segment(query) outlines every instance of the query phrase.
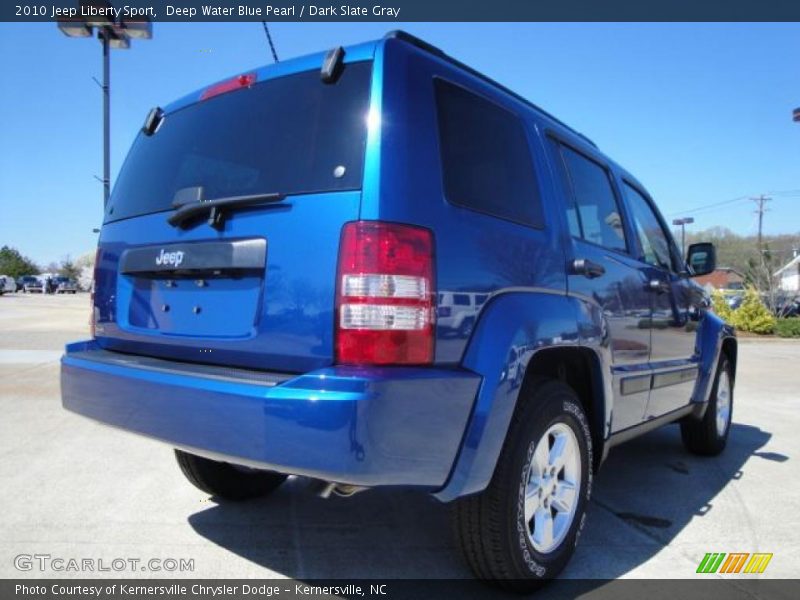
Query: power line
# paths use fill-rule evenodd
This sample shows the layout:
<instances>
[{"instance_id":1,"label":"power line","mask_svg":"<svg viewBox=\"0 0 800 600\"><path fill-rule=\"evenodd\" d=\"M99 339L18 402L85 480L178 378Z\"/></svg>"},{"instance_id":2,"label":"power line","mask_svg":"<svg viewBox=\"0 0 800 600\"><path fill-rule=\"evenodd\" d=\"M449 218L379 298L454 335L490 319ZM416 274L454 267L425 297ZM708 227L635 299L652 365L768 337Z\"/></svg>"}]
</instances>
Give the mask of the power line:
<instances>
[{"instance_id":1,"label":"power line","mask_svg":"<svg viewBox=\"0 0 800 600\"><path fill-rule=\"evenodd\" d=\"M691 214L739 202L749 201L753 198L750 196L741 196L727 200L680 211L670 213L666 216L673 216ZM770 197L774 196L787 197L800 196L800 190L777 190L768 192L767 193Z\"/></svg>"},{"instance_id":2,"label":"power line","mask_svg":"<svg viewBox=\"0 0 800 600\"><path fill-rule=\"evenodd\" d=\"M679 211L671 214L668 216L674 216L684 214L692 214L706 210L746 200L749 200L749 196L741 196L736 198L707 205L703 205L692 209Z\"/></svg>"},{"instance_id":3,"label":"power line","mask_svg":"<svg viewBox=\"0 0 800 600\"><path fill-rule=\"evenodd\" d=\"M275 63L279 63L279 59L267 24L265 21L261 21L271 52Z\"/></svg>"}]
</instances>

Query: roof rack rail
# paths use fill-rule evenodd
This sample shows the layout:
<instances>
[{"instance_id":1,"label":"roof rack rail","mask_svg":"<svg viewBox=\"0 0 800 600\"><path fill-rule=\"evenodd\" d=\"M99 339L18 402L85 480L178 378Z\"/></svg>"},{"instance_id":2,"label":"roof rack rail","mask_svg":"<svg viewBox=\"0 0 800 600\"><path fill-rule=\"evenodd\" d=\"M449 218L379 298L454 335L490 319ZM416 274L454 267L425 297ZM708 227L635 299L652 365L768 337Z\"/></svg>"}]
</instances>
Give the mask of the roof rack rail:
<instances>
[{"instance_id":1,"label":"roof rack rail","mask_svg":"<svg viewBox=\"0 0 800 600\"><path fill-rule=\"evenodd\" d=\"M396 39L417 47L456 66L474 76L488 83L531 107L583 139L597 149L597 144L587 136L572 127L524 97L473 68L450 56L437 47L403 30L392 30L385 35L383 39Z\"/></svg>"}]
</instances>

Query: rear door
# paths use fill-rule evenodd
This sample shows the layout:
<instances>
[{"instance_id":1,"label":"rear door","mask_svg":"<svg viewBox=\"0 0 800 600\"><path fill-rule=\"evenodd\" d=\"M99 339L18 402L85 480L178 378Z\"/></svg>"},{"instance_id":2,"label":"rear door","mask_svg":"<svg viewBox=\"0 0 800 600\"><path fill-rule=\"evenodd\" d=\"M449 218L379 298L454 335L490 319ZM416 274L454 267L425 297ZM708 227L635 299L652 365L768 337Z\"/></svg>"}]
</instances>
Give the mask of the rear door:
<instances>
[{"instance_id":1,"label":"rear door","mask_svg":"<svg viewBox=\"0 0 800 600\"><path fill-rule=\"evenodd\" d=\"M645 418L649 419L668 413L689 403L699 368L695 359L696 330L698 309L693 306L697 299L674 241L652 202L639 187L625 180L622 186L640 248L642 269L646 274L646 286L652 302L652 343L650 361L653 370L652 387Z\"/></svg>"},{"instance_id":2,"label":"rear door","mask_svg":"<svg viewBox=\"0 0 800 600\"><path fill-rule=\"evenodd\" d=\"M561 142L554 142L558 161L564 173L568 192L567 220L571 238L567 260L570 268L568 284L570 292L578 293L596 302L602 312L611 342L615 398L612 419L612 432L641 423L649 396L650 319L651 315L650 297L644 288L646 277L641 264L632 257L630 250L636 246L626 233L623 212L611 172L599 156L593 156L590 149L579 150Z\"/></svg>"},{"instance_id":3,"label":"rear door","mask_svg":"<svg viewBox=\"0 0 800 600\"><path fill-rule=\"evenodd\" d=\"M331 364L336 264L341 225L359 217L372 71L371 60L346 64L337 82L322 83L318 68L279 76L262 75L263 81L239 79L233 87L218 86L176 110L168 111L152 135L139 134L120 173L108 206L100 243L95 305L97 342L109 349L174 359L293 372L299 372ZM209 210L189 222L171 226L168 220L175 210L173 203L190 197L211 200L274 193L284 195L281 201L223 210L224 221L216 227L209 222Z\"/></svg>"}]
</instances>

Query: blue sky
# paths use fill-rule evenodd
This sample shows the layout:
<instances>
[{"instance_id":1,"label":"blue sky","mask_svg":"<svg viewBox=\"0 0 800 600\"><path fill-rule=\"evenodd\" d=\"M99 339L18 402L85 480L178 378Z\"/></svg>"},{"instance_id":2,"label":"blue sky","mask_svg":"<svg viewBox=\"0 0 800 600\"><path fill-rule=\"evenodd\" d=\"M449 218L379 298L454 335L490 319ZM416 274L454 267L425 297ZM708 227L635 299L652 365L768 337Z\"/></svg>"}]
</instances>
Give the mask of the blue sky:
<instances>
[{"instance_id":1,"label":"blue sky","mask_svg":"<svg viewBox=\"0 0 800 600\"><path fill-rule=\"evenodd\" d=\"M691 213L698 229L721 225L742 233L754 233L756 222L750 195L775 192L764 221L766 233L800 233L800 124L791 122L791 110L800 104L800 24L595 24L275 23L270 26L281 59L382 36L388 29L403 28L431 42L525 96L594 139L603 150L636 175L646 185L667 217ZM100 46L96 40L65 38L53 24L1 24L0 29L0 112L4 116L0 145L0 244L11 244L42 263L92 251L97 239L91 230L101 222L102 187L92 176L102 174L101 92L90 77L101 75ZM271 61L260 23L155 23L154 39L112 54L112 179L115 175L148 110L216 80ZM716 208L695 210L702 206L738 199Z\"/></svg>"}]
</instances>

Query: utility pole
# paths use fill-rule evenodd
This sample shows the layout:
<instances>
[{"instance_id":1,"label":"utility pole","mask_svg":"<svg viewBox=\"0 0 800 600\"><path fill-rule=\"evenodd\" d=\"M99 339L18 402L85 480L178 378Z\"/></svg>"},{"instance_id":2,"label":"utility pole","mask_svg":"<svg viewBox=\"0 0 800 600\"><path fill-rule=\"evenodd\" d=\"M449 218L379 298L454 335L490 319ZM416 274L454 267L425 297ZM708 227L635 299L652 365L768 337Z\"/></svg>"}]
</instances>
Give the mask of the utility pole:
<instances>
[{"instance_id":1,"label":"utility pole","mask_svg":"<svg viewBox=\"0 0 800 600\"><path fill-rule=\"evenodd\" d=\"M672 222L673 225L681 227L681 246L682 256L684 259L686 255L685 238L685 225L694 223L694 218L690 217L686 217L684 218L674 219Z\"/></svg>"},{"instance_id":2,"label":"utility pole","mask_svg":"<svg viewBox=\"0 0 800 600\"><path fill-rule=\"evenodd\" d=\"M765 204L772 199L762 194L758 197L753 199L757 206L756 212L758 215L758 240L757 245L759 254L763 256L762 238L763 218L764 212L768 209L765 209Z\"/></svg>"},{"instance_id":3,"label":"utility pole","mask_svg":"<svg viewBox=\"0 0 800 600\"><path fill-rule=\"evenodd\" d=\"M58 27L67 37L82 38L92 37L95 31L102 45L103 67L102 83L93 78L103 91L103 187L104 208L108 202L110 191L110 49L129 49L131 39L147 40L152 38L152 24L149 20L133 19L117 19L103 15L111 13L112 6L108 0L79 0L80 12L81 16L64 17L57 20ZM82 16L85 14L98 16Z\"/></svg>"}]
</instances>

